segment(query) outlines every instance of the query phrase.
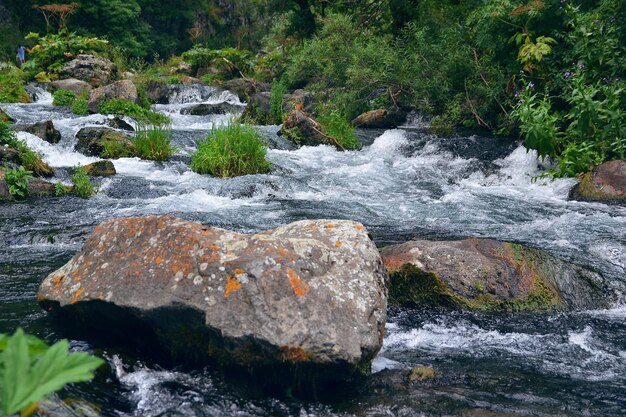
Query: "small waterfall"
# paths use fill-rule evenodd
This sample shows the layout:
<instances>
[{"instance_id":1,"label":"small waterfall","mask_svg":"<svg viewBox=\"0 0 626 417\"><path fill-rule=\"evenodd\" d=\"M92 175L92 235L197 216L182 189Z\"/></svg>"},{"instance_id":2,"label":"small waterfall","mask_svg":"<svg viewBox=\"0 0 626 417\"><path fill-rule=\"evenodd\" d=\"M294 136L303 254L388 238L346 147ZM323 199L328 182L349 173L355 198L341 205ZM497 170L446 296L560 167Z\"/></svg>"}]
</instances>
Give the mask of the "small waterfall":
<instances>
[{"instance_id":1,"label":"small waterfall","mask_svg":"<svg viewBox=\"0 0 626 417\"><path fill-rule=\"evenodd\" d=\"M30 83L25 86L26 93L27 92L31 98L33 102L37 103L46 104L52 103L52 96L50 92L48 92L44 85L39 83Z\"/></svg>"}]
</instances>

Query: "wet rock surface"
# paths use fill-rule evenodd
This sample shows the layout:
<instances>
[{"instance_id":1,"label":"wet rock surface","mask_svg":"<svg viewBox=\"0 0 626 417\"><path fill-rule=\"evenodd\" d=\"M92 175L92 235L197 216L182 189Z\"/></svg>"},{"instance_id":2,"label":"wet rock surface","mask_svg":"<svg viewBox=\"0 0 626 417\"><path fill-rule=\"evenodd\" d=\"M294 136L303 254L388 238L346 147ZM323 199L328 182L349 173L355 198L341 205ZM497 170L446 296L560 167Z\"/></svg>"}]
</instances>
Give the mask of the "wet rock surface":
<instances>
[{"instance_id":1,"label":"wet rock surface","mask_svg":"<svg viewBox=\"0 0 626 417\"><path fill-rule=\"evenodd\" d=\"M133 82L129 80L121 80L105 86L97 88L91 91L88 103L88 110L93 113L98 113L100 104L106 101L114 99L123 99L138 104L139 102L137 89Z\"/></svg>"},{"instance_id":2,"label":"wet rock surface","mask_svg":"<svg viewBox=\"0 0 626 417\"><path fill-rule=\"evenodd\" d=\"M17 131L24 131L32 134L44 140L49 143L54 144L60 142L61 138L61 134L55 127L52 121L48 120L43 122L39 122L29 125L16 126L13 128Z\"/></svg>"},{"instance_id":3,"label":"wet rock surface","mask_svg":"<svg viewBox=\"0 0 626 417\"><path fill-rule=\"evenodd\" d=\"M626 161L622 160L607 161L592 171L581 176L579 184L574 188L570 194L571 199L582 201L603 202L605 203L626 205Z\"/></svg>"},{"instance_id":4,"label":"wet rock surface","mask_svg":"<svg viewBox=\"0 0 626 417\"><path fill-rule=\"evenodd\" d=\"M259 82L253 79L236 78L231 80L226 81L222 84L223 88L232 92L237 95L242 102L247 102L256 94L262 92L269 92L271 87L268 83Z\"/></svg>"},{"instance_id":5,"label":"wet rock surface","mask_svg":"<svg viewBox=\"0 0 626 417\"><path fill-rule=\"evenodd\" d=\"M85 81L80 80L73 78L57 80L50 83L50 89L53 91L60 90L62 89L71 91L78 95L79 95L85 91L89 92L92 88L91 84Z\"/></svg>"},{"instance_id":6,"label":"wet rock surface","mask_svg":"<svg viewBox=\"0 0 626 417\"><path fill-rule=\"evenodd\" d=\"M565 262L544 252L510 243L486 239L469 239L458 241L432 241L422 240L386 247L380 253L391 277L390 302L399 305L411 307L421 307L425 306L458 309L485 310L532 310L576 309L608 307L615 296L604 288L604 280L599 274Z\"/></svg>"},{"instance_id":7,"label":"wet rock surface","mask_svg":"<svg viewBox=\"0 0 626 417\"><path fill-rule=\"evenodd\" d=\"M111 129L100 127L88 127L78 130L80 131L76 134L77 142L75 146L75 150L88 156L107 157L114 157L131 156L136 153L136 148L133 142L121 132ZM107 142L114 147L117 152L117 155L107 155L105 148Z\"/></svg>"},{"instance_id":8,"label":"wet rock surface","mask_svg":"<svg viewBox=\"0 0 626 417\"><path fill-rule=\"evenodd\" d=\"M93 176L101 176L105 177L108 176L112 176L116 174L115 166L111 161L107 160L99 161L86 165L84 168L87 174Z\"/></svg>"},{"instance_id":9,"label":"wet rock surface","mask_svg":"<svg viewBox=\"0 0 626 417\"><path fill-rule=\"evenodd\" d=\"M355 118L352 123L355 127L366 128L395 128L407 121L407 113L400 110L377 109L362 114Z\"/></svg>"},{"instance_id":10,"label":"wet rock surface","mask_svg":"<svg viewBox=\"0 0 626 417\"><path fill-rule=\"evenodd\" d=\"M67 62L63 67L60 76L64 78L72 78L87 82L94 87L99 87L111 83L115 78L117 71L116 66L109 60L91 55L82 54L77 56L74 60Z\"/></svg>"},{"instance_id":11,"label":"wet rock surface","mask_svg":"<svg viewBox=\"0 0 626 417\"><path fill-rule=\"evenodd\" d=\"M339 220L307 220L252 235L241 234L185 221L170 216L154 217L108 220L97 227L80 252L62 268L48 276L39 289L38 300L45 309L102 332L124 331L132 323L149 330L160 347L176 358L213 359L224 365L243 366L250 370L269 371L268 379L308 369L307 377L334 380L345 379L366 370L381 346L386 318L386 273L376 248L363 226L355 222Z\"/></svg>"},{"instance_id":12,"label":"wet rock surface","mask_svg":"<svg viewBox=\"0 0 626 417\"><path fill-rule=\"evenodd\" d=\"M181 110L181 114L184 114L196 116L217 115L224 115L233 113L237 113L241 111L241 106L234 105L229 103L209 104L204 103L202 104L194 105L193 107L187 108Z\"/></svg>"}]
</instances>

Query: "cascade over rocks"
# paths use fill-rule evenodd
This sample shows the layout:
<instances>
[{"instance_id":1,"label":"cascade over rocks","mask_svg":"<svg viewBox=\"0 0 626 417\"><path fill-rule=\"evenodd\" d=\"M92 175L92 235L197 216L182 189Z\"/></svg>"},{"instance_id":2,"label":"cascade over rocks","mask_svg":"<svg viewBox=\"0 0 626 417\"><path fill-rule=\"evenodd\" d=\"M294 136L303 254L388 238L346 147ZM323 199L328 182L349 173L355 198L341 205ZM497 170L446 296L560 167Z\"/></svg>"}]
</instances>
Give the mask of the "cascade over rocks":
<instances>
[{"instance_id":1,"label":"cascade over rocks","mask_svg":"<svg viewBox=\"0 0 626 417\"><path fill-rule=\"evenodd\" d=\"M105 86L92 90L88 102L88 110L93 113L98 113L100 104L103 102L113 99L123 99L134 103L139 104L138 92L136 87L132 81L128 80L121 80Z\"/></svg>"},{"instance_id":2,"label":"cascade over rocks","mask_svg":"<svg viewBox=\"0 0 626 417\"><path fill-rule=\"evenodd\" d=\"M386 273L377 249L360 223L342 220L305 220L256 234L242 234L186 221L169 216L109 220L98 226L77 255L42 282L38 295L39 304L48 311L101 333L120 331L127 343L134 334L142 333L141 346L156 346L176 358L187 360L215 360L223 366L249 370L266 381L289 385L296 374L307 373L306 383L343 380L367 370L382 345L387 306ZM127 328L132 324L138 327L132 331Z\"/></svg>"},{"instance_id":3,"label":"cascade over rocks","mask_svg":"<svg viewBox=\"0 0 626 417\"><path fill-rule=\"evenodd\" d=\"M570 198L574 200L601 202L611 204L617 204L626 205L626 161L622 160L615 160L605 162L591 171L580 176L580 183L573 188L570 194Z\"/></svg>"},{"instance_id":4,"label":"cascade over rocks","mask_svg":"<svg viewBox=\"0 0 626 417\"><path fill-rule=\"evenodd\" d=\"M46 120L48 121L38 122L30 125L14 126L15 131L22 131L27 132L36 136L49 143L54 144L60 142L61 138L61 133L55 128L53 122L50 120Z\"/></svg>"},{"instance_id":5,"label":"cascade over rocks","mask_svg":"<svg viewBox=\"0 0 626 417\"><path fill-rule=\"evenodd\" d=\"M120 132L115 130L103 127L84 127L75 135L78 140L75 146L75 150L88 156L105 157L111 157L132 156L136 154L136 147L130 139ZM105 155L105 142L115 145L115 148L119 151L119 155Z\"/></svg>"},{"instance_id":6,"label":"cascade over rocks","mask_svg":"<svg viewBox=\"0 0 626 417\"><path fill-rule=\"evenodd\" d=\"M204 103L195 105L191 107L182 109L180 114L194 115L194 116L217 115L224 115L233 113L237 113L241 111L241 106L239 106L224 102L225 103L212 104L208 104Z\"/></svg>"},{"instance_id":7,"label":"cascade over rocks","mask_svg":"<svg viewBox=\"0 0 626 417\"><path fill-rule=\"evenodd\" d=\"M354 119L352 123L355 127L368 128L384 128L386 129L395 128L406 122L407 114L400 110L394 110L378 109L363 113Z\"/></svg>"},{"instance_id":8,"label":"cascade over rocks","mask_svg":"<svg viewBox=\"0 0 626 417\"><path fill-rule=\"evenodd\" d=\"M86 54L82 54L77 56L74 60L67 62L63 67L60 74L61 78L71 78L85 81L94 87L98 87L109 84L115 80L117 73L117 68L112 62L106 59Z\"/></svg>"},{"instance_id":9,"label":"cascade over rocks","mask_svg":"<svg viewBox=\"0 0 626 417\"><path fill-rule=\"evenodd\" d=\"M419 240L386 247L380 253L390 275L389 301L393 304L409 307L430 307L479 310L548 310L602 308L608 307L614 295L606 290L601 275L568 263L542 251L515 244L487 239L467 239L459 241L433 241Z\"/></svg>"},{"instance_id":10,"label":"cascade over rocks","mask_svg":"<svg viewBox=\"0 0 626 417\"><path fill-rule=\"evenodd\" d=\"M236 78L224 82L222 85L223 88L230 91L239 97L240 101L245 102L249 102L250 100L255 94L263 92L269 92L271 88L270 84L257 81L257 80L249 78Z\"/></svg>"},{"instance_id":11,"label":"cascade over rocks","mask_svg":"<svg viewBox=\"0 0 626 417\"><path fill-rule=\"evenodd\" d=\"M85 91L89 92L93 88L90 84L84 81L73 78L68 78L70 79L65 79L54 81L49 84L51 91L62 90L68 90L73 92L78 95L79 95Z\"/></svg>"}]
</instances>

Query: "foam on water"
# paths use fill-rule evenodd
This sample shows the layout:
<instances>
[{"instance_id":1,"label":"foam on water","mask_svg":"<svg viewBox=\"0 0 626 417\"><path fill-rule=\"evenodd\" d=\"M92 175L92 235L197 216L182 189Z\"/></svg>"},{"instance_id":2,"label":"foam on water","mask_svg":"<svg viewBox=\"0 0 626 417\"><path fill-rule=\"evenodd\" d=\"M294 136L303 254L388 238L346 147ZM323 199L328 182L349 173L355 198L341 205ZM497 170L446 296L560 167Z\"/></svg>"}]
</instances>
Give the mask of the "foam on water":
<instances>
[{"instance_id":1,"label":"foam on water","mask_svg":"<svg viewBox=\"0 0 626 417\"><path fill-rule=\"evenodd\" d=\"M29 147L43 156L44 161L54 167L72 167L78 165L86 165L99 160L99 158L89 157L69 149L53 145L43 140L38 137L26 132L18 132L17 136L19 139L24 140Z\"/></svg>"}]
</instances>

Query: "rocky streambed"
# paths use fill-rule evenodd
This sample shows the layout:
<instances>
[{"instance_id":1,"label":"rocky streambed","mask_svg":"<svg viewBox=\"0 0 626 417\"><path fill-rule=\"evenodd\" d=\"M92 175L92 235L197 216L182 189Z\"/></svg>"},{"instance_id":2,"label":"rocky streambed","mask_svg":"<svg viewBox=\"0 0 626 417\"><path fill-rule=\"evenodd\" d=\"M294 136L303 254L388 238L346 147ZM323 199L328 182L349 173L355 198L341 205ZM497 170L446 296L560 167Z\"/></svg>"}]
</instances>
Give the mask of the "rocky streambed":
<instances>
[{"instance_id":1,"label":"rocky streambed","mask_svg":"<svg viewBox=\"0 0 626 417\"><path fill-rule=\"evenodd\" d=\"M18 204L0 204L0 330L9 331L19 325L50 341L71 336L73 349L92 351L106 358L109 366L91 384L66 388L52 405L59 414L77 415L79 410L104 415L277 415L366 415L623 415L626 405L623 394L626 383L626 315L621 298L626 280L626 209L621 206L567 200L576 180L535 180L540 171L535 155L518 144L474 136L444 140L427 134L420 119L411 119L399 130L360 130L363 150L342 152L328 146L297 148L276 135L277 125L261 128L271 145L269 157L275 166L273 173L225 180L194 174L186 167L196 143L213 125L227 121L230 114L203 114L189 109L224 103L241 107L237 98L219 90L184 86L169 103L156 108L172 117L177 156L162 164L126 157L113 161L116 175L98 180L100 192L88 201L72 197L35 199ZM106 328L111 310L82 310L82 330L90 329L89 335L69 329L69 319L57 320L41 310L36 300L41 282L47 276L40 297L45 307L63 312L97 300L116 303L134 314L115 317L149 319L136 302L156 293L166 305L177 295L200 311L210 303L193 289L219 292L211 311L212 329L224 327L236 310L248 331L280 339L263 357L283 354L279 346L317 346L315 339L294 330L306 327L299 313L329 323L315 328L354 354L353 366L373 359L374 374L355 384L342 384L339 397L316 401L278 390L268 397L259 381L235 378L214 364L189 366L182 361L162 361L106 339L112 330L120 330L117 341L141 341L145 334L123 328ZM284 225L304 220L320 233L319 253L335 253L345 265L334 275L315 269L315 262L306 257L283 270L284 279L265 288L244 283L252 269L259 276L266 267L256 264L266 249L256 249L255 258L235 244L231 255L245 258L227 271L221 260L181 261L176 241L141 242L140 235L126 248L102 243L119 262L114 272L127 274L151 268L155 286L103 290L117 281L89 270L107 264L106 257L86 259L100 251L97 237L116 224L108 219L167 215L225 230L232 241L246 242L279 232ZM441 295L445 306L420 303L420 292L406 302L391 301L381 347L379 342L382 309L371 304L373 321L351 313L349 306L333 305L329 292L320 305L304 304L297 293L314 292L316 278L359 271L380 281L371 259L370 266L352 264L368 257L344 254L344 242L324 226L330 224L364 227L379 248L394 280L394 267L434 271L426 281L423 273L405 275ZM53 145L26 131L18 134L56 170L56 180L66 181L70 167L100 160L75 151L76 135L82 128L109 125L109 117L97 115L79 117L53 107L44 99L34 104L1 106L20 124L51 120L62 137ZM527 302L537 288L549 307L530 312L528 308L498 308L517 296ZM165 260L194 267L198 274L183 273L179 289L172 290L176 276L159 272ZM468 263L462 282L449 282L451 264ZM189 340L162 333L171 345L189 354ZM288 333L279 321L265 329L257 326L271 317L292 317ZM233 311L225 307L224 300L243 302L236 297L277 304L239 304ZM81 274L79 288L54 271ZM516 242L508 246L484 240L455 243L466 237ZM375 302L376 294L356 293L357 279L351 295ZM185 221L156 216L167 223L181 228ZM281 239L279 246L291 255L298 252ZM364 291L382 292L380 285L368 285ZM335 330L352 321L358 329ZM264 291L284 298L258 298ZM303 357L287 350L292 363ZM388 246L416 240L407 248ZM359 238L372 252L370 237ZM196 313L184 317L198 324ZM335 219L321 225L314 219ZM170 252L162 255L151 244ZM246 305L257 306L246 314Z\"/></svg>"}]
</instances>

